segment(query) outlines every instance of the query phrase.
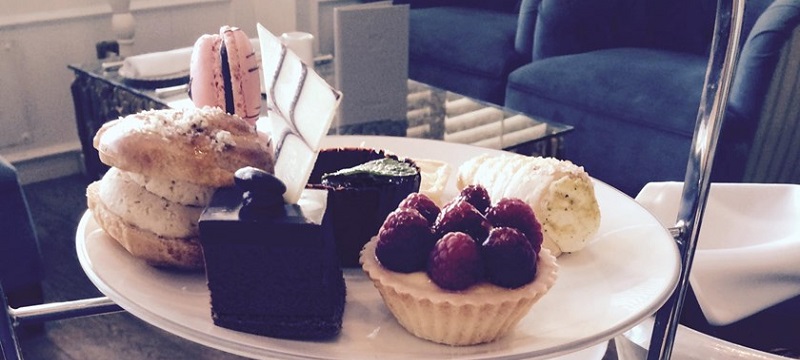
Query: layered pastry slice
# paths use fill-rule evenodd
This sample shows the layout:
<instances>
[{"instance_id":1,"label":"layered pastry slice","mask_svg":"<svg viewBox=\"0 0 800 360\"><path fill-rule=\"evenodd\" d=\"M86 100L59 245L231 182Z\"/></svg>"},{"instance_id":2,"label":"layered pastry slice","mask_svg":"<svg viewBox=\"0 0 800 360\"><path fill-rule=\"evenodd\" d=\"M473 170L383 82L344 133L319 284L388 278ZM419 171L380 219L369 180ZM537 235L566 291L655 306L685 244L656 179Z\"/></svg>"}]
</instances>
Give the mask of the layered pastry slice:
<instances>
[{"instance_id":1,"label":"layered pastry slice","mask_svg":"<svg viewBox=\"0 0 800 360\"><path fill-rule=\"evenodd\" d=\"M323 339L332 337L340 332L345 299L345 285L336 254L326 190L305 189L296 204L286 204L283 199L283 193L286 189L282 182L270 174L253 168L243 168L236 173L237 186L219 189L200 218L200 230L210 294L213 320L216 325L239 331L280 338L301 339Z\"/></svg>"}]
</instances>

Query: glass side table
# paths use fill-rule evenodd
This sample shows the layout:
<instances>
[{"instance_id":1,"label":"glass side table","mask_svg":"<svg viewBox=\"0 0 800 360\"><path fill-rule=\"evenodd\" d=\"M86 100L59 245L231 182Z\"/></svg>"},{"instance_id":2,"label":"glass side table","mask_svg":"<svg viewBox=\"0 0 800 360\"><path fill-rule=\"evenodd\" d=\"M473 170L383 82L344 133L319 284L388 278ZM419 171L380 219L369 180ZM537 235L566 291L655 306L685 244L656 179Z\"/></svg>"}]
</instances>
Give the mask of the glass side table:
<instances>
[{"instance_id":1,"label":"glass side table","mask_svg":"<svg viewBox=\"0 0 800 360\"><path fill-rule=\"evenodd\" d=\"M564 146L564 136L572 130L571 126L533 118L497 105L484 102L418 82L409 79L408 111L405 119L371 121L363 124L331 127L331 134L346 135L380 135L425 138L511 151L527 155L559 156ZM76 74L71 86L79 135L82 146L85 173L93 179L99 179L108 167L101 162L92 144L92 139L100 127L107 121L148 109L178 108L193 106L188 97L185 82L165 84L164 88L143 88L141 83L133 84L120 76L115 68L104 68L100 62L67 66ZM334 83L333 63L330 59L316 62L316 71L330 83Z\"/></svg>"}]
</instances>

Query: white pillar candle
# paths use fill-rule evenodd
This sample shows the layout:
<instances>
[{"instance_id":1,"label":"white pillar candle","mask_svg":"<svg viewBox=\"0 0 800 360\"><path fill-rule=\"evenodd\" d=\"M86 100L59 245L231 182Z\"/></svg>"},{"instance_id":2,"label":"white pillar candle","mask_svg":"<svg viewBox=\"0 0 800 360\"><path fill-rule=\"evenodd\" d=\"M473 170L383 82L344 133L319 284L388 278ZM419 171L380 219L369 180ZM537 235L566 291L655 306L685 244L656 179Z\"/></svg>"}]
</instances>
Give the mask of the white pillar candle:
<instances>
[{"instance_id":1,"label":"white pillar candle","mask_svg":"<svg viewBox=\"0 0 800 360\"><path fill-rule=\"evenodd\" d=\"M292 51L307 65L313 67L313 40L314 38L312 34L305 32L290 32L286 33L283 33L280 38L281 42L287 46Z\"/></svg>"},{"instance_id":2,"label":"white pillar candle","mask_svg":"<svg viewBox=\"0 0 800 360\"><path fill-rule=\"evenodd\" d=\"M116 40L119 46L119 54L120 58L124 58L128 56L132 55L136 24L133 16L130 10L130 0L108 0L112 10L112 30L116 37Z\"/></svg>"}]
</instances>

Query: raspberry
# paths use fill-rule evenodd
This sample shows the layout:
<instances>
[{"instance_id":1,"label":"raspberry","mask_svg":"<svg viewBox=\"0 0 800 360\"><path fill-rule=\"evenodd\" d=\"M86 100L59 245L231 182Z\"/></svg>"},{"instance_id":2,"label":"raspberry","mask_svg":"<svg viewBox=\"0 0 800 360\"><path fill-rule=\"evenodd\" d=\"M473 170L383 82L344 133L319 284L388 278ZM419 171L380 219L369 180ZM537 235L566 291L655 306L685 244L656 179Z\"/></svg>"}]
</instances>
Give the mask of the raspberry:
<instances>
[{"instance_id":1,"label":"raspberry","mask_svg":"<svg viewBox=\"0 0 800 360\"><path fill-rule=\"evenodd\" d=\"M484 261L486 280L493 284L507 288L516 288L532 282L536 274L536 268L537 256L527 238L518 230L507 227L497 227L492 230L481 248L481 255Z\"/></svg>"},{"instance_id":2,"label":"raspberry","mask_svg":"<svg viewBox=\"0 0 800 360\"><path fill-rule=\"evenodd\" d=\"M450 232L460 231L470 235L473 239L479 243L483 242L486 238L492 226L490 222L472 205L462 198L457 197L442 209L434 224L434 232L439 238Z\"/></svg>"},{"instance_id":3,"label":"raspberry","mask_svg":"<svg viewBox=\"0 0 800 360\"><path fill-rule=\"evenodd\" d=\"M537 255L539 251L543 240L541 226L537 220L533 211L529 205L520 199L514 198L503 198L487 210L486 217L493 226L498 227L509 227L514 228L522 232L528 239Z\"/></svg>"},{"instance_id":4,"label":"raspberry","mask_svg":"<svg viewBox=\"0 0 800 360\"><path fill-rule=\"evenodd\" d=\"M421 215L427 219L430 225L433 225L437 216L439 215L440 211L439 207L425 194L415 192L408 195L398 206L398 208L411 208L417 210Z\"/></svg>"},{"instance_id":5,"label":"raspberry","mask_svg":"<svg viewBox=\"0 0 800 360\"><path fill-rule=\"evenodd\" d=\"M378 232L378 238L376 246L376 257L385 268L393 271L407 273L421 270L425 268L428 255L435 242L427 220L416 210L407 208L400 208L389 214Z\"/></svg>"},{"instance_id":6,"label":"raspberry","mask_svg":"<svg viewBox=\"0 0 800 360\"><path fill-rule=\"evenodd\" d=\"M486 189L481 185L470 185L462 189L459 196L464 198L468 202L474 206L480 213L485 215L487 210L491 205L490 197Z\"/></svg>"},{"instance_id":7,"label":"raspberry","mask_svg":"<svg viewBox=\"0 0 800 360\"><path fill-rule=\"evenodd\" d=\"M442 289L456 291L463 290L475 284L482 279L483 267L480 254L479 245L467 234L460 232L450 232L437 241L428 259L427 268L427 273L430 279Z\"/></svg>"}]
</instances>

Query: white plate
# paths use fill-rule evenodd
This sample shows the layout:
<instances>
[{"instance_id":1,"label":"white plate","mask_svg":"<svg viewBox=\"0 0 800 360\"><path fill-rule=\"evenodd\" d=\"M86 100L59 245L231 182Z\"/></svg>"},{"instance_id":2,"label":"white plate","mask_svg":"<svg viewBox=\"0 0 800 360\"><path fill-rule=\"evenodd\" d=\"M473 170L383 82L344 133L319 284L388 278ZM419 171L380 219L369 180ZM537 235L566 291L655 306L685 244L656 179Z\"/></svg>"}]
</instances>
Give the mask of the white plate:
<instances>
[{"instance_id":1,"label":"white plate","mask_svg":"<svg viewBox=\"0 0 800 360\"><path fill-rule=\"evenodd\" d=\"M388 311L368 278L358 269L346 269L347 299L342 334L333 341L317 342L283 340L232 331L213 325L210 314L209 295L204 275L173 272L155 269L130 256L98 227L87 211L77 230L77 251L82 267L92 281L103 293L130 313L153 325L193 341L228 352L256 358L398 359L455 358L464 359L511 358L546 358L583 351L595 359L599 358L593 349L603 348L605 342L632 327L654 313L666 300L676 285L680 266L677 247L663 226L631 198L601 182L596 182L595 187L603 218L598 235L587 248L580 252L561 256L559 278L550 292L538 302L512 333L494 343L465 347L449 347L418 339L401 328ZM419 139L368 136L332 136L323 141L324 146L366 146L390 150L401 156L444 160L456 166L465 160L484 152L501 152L471 146ZM453 176L445 194L446 198L456 195Z\"/></svg>"}]
</instances>

